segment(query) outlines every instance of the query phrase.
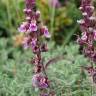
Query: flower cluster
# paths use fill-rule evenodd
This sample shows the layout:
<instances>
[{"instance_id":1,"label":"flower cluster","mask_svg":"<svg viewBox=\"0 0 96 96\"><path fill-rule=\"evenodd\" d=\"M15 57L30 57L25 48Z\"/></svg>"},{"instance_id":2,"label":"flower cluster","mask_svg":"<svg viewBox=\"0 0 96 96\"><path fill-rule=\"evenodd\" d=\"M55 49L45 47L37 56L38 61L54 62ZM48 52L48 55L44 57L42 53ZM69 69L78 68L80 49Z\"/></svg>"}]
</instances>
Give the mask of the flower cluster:
<instances>
[{"instance_id":1,"label":"flower cluster","mask_svg":"<svg viewBox=\"0 0 96 96\"><path fill-rule=\"evenodd\" d=\"M31 48L34 54L34 58L33 58L31 63L34 64L34 72L35 74L32 79L32 84L35 88L39 88L40 90L47 89L49 86L49 81L47 76L45 70L42 57L41 54L43 52L44 52L48 51L47 44L43 42L42 41L43 37L50 38L50 35L48 31L48 28L46 26L45 27L41 21L40 16L40 12L41 11L37 10L36 5L36 0L25 0L26 4L26 8L23 10L25 14L26 18L26 21L22 23L18 29L21 32L25 34L25 36L23 40L23 45L25 49L30 48ZM48 96L47 93L45 93L42 95L39 96ZM47 95L43 95L45 94Z\"/></svg>"},{"instance_id":2,"label":"flower cluster","mask_svg":"<svg viewBox=\"0 0 96 96\"><path fill-rule=\"evenodd\" d=\"M81 47L82 45L83 47L83 52L85 55L86 56L90 58L90 60L95 61L96 63L96 50L94 44L95 46L96 40L96 18L94 15L93 17L94 7L92 5L92 0L80 0L82 1L81 4L80 8L79 9L81 10L83 17L83 19L77 21L80 25L80 26L82 33L80 37L78 35L78 40L77 40Z\"/></svg>"},{"instance_id":3,"label":"flower cluster","mask_svg":"<svg viewBox=\"0 0 96 96\"><path fill-rule=\"evenodd\" d=\"M96 83L96 68L93 67L93 62L96 62L96 50L95 46L96 40L96 17L93 15L94 11L94 6L92 6L92 0L81 0L81 5L79 9L81 10L83 17L83 19L77 21L80 25L81 30L82 32L81 36L78 36L77 42L79 43L82 48L83 46L83 52L85 55L85 56L89 57L89 58L91 62L91 67L89 66L85 68L88 72L90 75L91 77L92 75L93 82Z\"/></svg>"}]
</instances>

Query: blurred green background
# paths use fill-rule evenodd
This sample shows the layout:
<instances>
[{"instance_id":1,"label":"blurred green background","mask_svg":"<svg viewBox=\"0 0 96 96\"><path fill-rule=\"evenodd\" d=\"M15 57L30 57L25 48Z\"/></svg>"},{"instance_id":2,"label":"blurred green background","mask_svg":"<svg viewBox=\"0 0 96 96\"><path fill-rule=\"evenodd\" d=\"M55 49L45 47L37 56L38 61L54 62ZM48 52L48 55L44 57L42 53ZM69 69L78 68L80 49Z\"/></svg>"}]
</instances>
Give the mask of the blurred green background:
<instances>
[{"instance_id":1,"label":"blurred green background","mask_svg":"<svg viewBox=\"0 0 96 96\"><path fill-rule=\"evenodd\" d=\"M96 96L95 88L94 85L92 87L92 82L89 77L84 70L82 72L82 67L80 66L85 66L90 63L89 62L79 51L79 46L73 41L76 41L76 36L74 35L79 33L77 32L80 32L79 27L76 21L81 18L81 14L78 8L80 5L80 0L59 0L60 7L54 7L49 1L51 0L37 0L37 8L41 11L42 17L42 19L45 25L47 25L52 36L50 41L47 40L49 48L49 52L45 53L43 53L43 56L47 58L45 58L45 62L52 58L61 55L59 54L64 55L65 59L63 60L58 60L58 62L55 62L49 66L47 72L49 77L52 82L52 89L54 89L56 93L56 96ZM25 15L24 17L23 9L25 6L24 4L24 0L0 0L0 96L38 96L38 90L34 90L32 87L32 82L31 82L33 71L32 73L32 69L33 65L30 65L29 61L33 55L31 51L32 50L24 50L22 47L21 43L23 39L23 35L18 32L18 27L24 19Z\"/></svg>"}]
</instances>

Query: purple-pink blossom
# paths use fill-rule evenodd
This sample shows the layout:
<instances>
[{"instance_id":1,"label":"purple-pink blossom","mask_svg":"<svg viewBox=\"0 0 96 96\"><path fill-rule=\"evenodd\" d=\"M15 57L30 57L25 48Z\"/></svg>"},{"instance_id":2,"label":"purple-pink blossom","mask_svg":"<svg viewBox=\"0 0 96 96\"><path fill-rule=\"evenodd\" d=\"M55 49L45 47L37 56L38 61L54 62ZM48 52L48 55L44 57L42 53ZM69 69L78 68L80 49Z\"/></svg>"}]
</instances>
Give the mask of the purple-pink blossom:
<instances>
[{"instance_id":1,"label":"purple-pink blossom","mask_svg":"<svg viewBox=\"0 0 96 96\"><path fill-rule=\"evenodd\" d=\"M28 23L27 22L23 22L18 29L19 32L26 32L28 28Z\"/></svg>"},{"instance_id":2,"label":"purple-pink blossom","mask_svg":"<svg viewBox=\"0 0 96 96\"><path fill-rule=\"evenodd\" d=\"M45 25L44 27L44 35L46 38L50 38L51 36L49 33L48 29Z\"/></svg>"},{"instance_id":3,"label":"purple-pink blossom","mask_svg":"<svg viewBox=\"0 0 96 96\"><path fill-rule=\"evenodd\" d=\"M43 88L48 88L48 82L46 77L41 74L35 74L32 79L32 83L34 87L38 87L42 89Z\"/></svg>"},{"instance_id":4,"label":"purple-pink blossom","mask_svg":"<svg viewBox=\"0 0 96 96\"><path fill-rule=\"evenodd\" d=\"M31 32L37 31L37 27L36 22L31 22L29 29L30 33Z\"/></svg>"}]
</instances>

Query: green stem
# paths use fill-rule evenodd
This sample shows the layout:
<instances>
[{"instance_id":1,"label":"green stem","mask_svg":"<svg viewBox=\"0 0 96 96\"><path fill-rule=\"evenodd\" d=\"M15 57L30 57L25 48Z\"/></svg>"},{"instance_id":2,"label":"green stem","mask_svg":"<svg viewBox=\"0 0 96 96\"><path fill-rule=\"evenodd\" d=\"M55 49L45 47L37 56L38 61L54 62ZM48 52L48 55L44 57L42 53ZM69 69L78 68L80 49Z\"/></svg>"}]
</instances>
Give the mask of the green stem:
<instances>
[{"instance_id":1,"label":"green stem","mask_svg":"<svg viewBox=\"0 0 96 96\"><path fill-rule=\"evenodd\" d=\"M51 35L54 31L54 24L55 16L55 12L56 8L55 7L55 3L53 7L51 7L53 8L49 10L53 10L51 12L51 23L50 21L51 31L50 29Z\"/></svg>"},{"instance_id":2,"label":"green stem","mask_svg":"<svg viewBox=\"0 0 96 96\"><path fill-rule=\"evenodd\" d=\"M12 28L11 17L10 6L9 8L10 5L8 0L6 2L6 7L8 16L8 20L9 28L11 29Z\"/></svg>"}]
</instances>

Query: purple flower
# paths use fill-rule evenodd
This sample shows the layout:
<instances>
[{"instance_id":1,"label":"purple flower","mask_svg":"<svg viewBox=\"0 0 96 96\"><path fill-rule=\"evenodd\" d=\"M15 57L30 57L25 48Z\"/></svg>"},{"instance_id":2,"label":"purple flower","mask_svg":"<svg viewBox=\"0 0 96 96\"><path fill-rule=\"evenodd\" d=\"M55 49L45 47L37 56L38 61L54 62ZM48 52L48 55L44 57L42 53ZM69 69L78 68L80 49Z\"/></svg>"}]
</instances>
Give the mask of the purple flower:
<instances>
[{"instance_id":1,"label":"purple flower","mask_svg":"<svg viewBox=\"0 0 96 96\"><path fill-rule=\"evenodd\" d=\"M44 27L44 35L46 38L50 38L51 36L49 33L48 29L45 25Z\"/></svg>"},{"instance_id":2,"label":"purple flower","mask_svg":"<svg viewBox=\"0 0 96 96\"><path fill-rule=\"evenodd\" d=\"M35 74L32 79L32 83L34 87L38 87L42 89L44 88L48 88L48 85L47 78L41 74Z\"/></svg>"},{"instance_id":3,"label":"purple flower","mask_svg":"<svg viewBox=\"0 0 96 96\"><path fill-rule=\"evenodd\" d=\"M26 32L27 30L28 23L27 22L23 22L18 29L19 32Z\"/></svg>"},{"instance_id":4,"label":"purple flower","mask_svg":"<svg viewBox=\"0 0 96 96\"><path fill-rule=\"evenodd\" d=\"M32 10L27 8L26 7L23 11L28 14L32 12Z\"/></svg>"},{"instance_id":5,"label":"purple flower","mask_svg":"<svg viewBox=\"0 0 96 96\"><path fill-rule=\"evenodd\" d=\"M36 22L31 22L29 29L30 33L31 32L37 31L37 27Z\"/></svg>"},{"instance_id":6,"label":"purple flower","mask_svg":"<svg viewBox=\"0 0 96 96\"><path fill-rule=\"evenodd\" d=\"M32 78L32 84L34 87L38 87L38 80L39 74L35 74Z\"/></svg>"},{"instance_id":7,"label":"purple flower","mask_svg":"<svg viewBox=\"0 0 96 96\"><path fill-rule=\"evenodd\" d=\"M39 86L41 88L48 88L48 82L46 82L46 78L44 77L42 78L41 78Z\"/></svg>"}]
</instances>

